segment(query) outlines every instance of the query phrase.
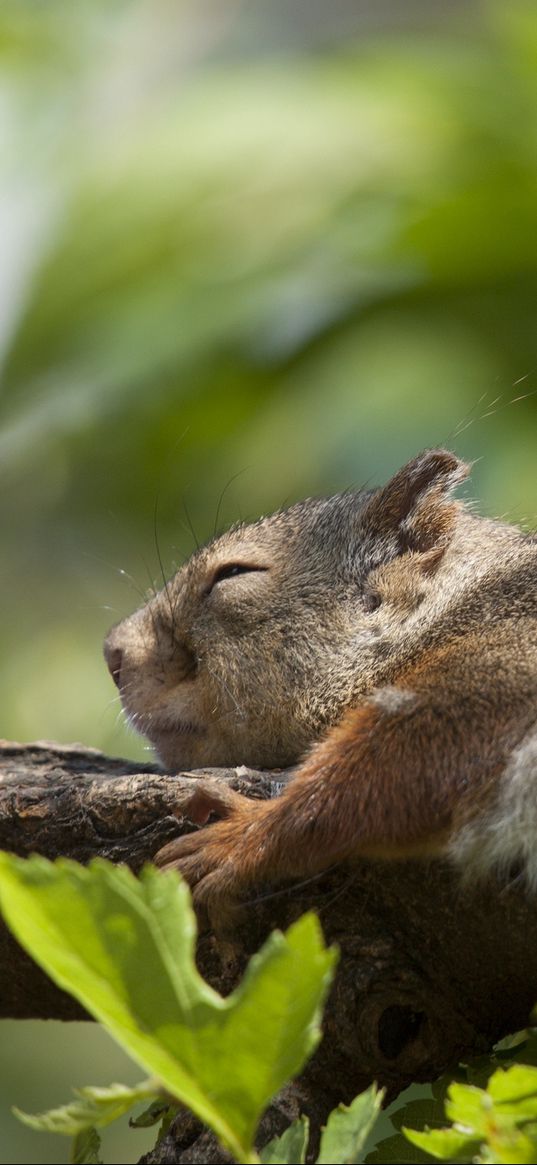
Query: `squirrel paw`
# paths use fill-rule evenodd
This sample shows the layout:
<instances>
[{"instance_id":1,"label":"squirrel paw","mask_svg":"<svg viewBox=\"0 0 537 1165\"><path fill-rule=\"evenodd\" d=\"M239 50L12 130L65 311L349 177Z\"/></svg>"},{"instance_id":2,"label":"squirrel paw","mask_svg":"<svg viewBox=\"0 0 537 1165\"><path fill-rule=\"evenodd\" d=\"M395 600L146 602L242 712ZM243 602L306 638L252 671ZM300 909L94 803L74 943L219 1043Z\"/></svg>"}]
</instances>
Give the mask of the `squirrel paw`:
<instances>
[{"instance_id":1,"label":"squirrel paw","mask_svg":"<svg viewBox=\"0 0 537 1165\"><path fill-rule=\"evenodd\" d=\"M232 928L239 912L238 897L242 883L237 841L243 836L241 828L235 841L229 835L231 822L224 821L171 841L159 851L154 859L157 866L166 869L177 869L188 882L192 892L193 904L202 930L208 926L216 932L222 932Z\"/></svg>"},{"instance_id":2,"label":"squirrel paw","mask_svg":"<svg viewBox=\"0 0 537 1165\"><path fill-rule=\"evenodd\" d=\"M215 824L169 842L155 856L155 865L165 869L176 868L188 882L192 890L194 907L201 921L208 920L212 928L221 931L231 925L239 910L238 900L242 889L253 878L245 860L245 841L249 823L257 821L262 805L236 794L234 806L230 805L227 794L222 809L229 817ZM206 810L210 802L209 812L220 809L211 796L212 790L195 793L187 812L190 819L206 821L209 814Z\"/></svg>"}]
</instances>

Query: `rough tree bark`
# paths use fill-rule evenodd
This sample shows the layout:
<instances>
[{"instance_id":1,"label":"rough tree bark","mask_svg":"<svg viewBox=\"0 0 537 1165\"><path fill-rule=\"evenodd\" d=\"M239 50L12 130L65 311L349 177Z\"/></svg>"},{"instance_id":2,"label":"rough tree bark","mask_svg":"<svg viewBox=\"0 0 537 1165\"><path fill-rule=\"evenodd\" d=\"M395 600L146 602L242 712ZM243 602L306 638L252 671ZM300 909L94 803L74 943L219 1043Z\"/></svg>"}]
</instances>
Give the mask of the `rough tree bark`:
<instances>
[{"instance_id":1,"label":"rough tree bark","mask_svg":"<svg viewBox=\"0 0 537 1165\"><path fill-rule=\"evenodd\" d=\"M308 908L319 912L327 941L340 944L341 960L325 1016L323 1042L299 1082L289 1087L265 1120L265 1140L300 1110L309 1112L318 1125L337 1101L348 1101L373 1079L386 1086L391 1097L412 1081L432 1079L462 1056L483 1051L501 1036L524 1025L537 996L537 911L516 876L508 886L493 882L464 892L442 862L397 864L364 862L302 884L260 888L242 913L233 960L222 958L219 945L209 933L200 937L198 959L202 974L223 993L232 988L249 956L275 926L284 928ZM0 847L24 856L36 851L52 859L60 854L85 862L97 854L136 869L173 835L193 828L180 811L200 774L171 777L154 766L137 766L79 746L0 744ZM81 1007L50 983L3 928L0 934L0 1017L83 1018ZM228 1160L192 1119L185 1117L145 1162ZM210 770L210 775L249 795L264 798L277 793L283 774L238 770Z\"/></svg>"}]
</instances>

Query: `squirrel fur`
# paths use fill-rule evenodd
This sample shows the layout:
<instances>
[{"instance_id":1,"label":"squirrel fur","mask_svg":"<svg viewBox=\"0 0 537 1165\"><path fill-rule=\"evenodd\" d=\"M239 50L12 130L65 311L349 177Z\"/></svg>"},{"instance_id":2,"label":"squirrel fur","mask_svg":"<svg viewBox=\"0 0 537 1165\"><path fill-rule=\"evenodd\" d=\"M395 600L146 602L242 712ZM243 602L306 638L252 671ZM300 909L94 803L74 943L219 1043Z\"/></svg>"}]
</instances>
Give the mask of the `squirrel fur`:
<instances>
[{"instance_id":1,"label":"squirrel fur","mask_svg":"<svg viewBox=\"0 0 537 1165\"><path fill-rule=\"evenodd\" d=\"M537 541L514 526L479 516L451 494L470 468L447 450L427 450L408 463L384 487L304 501L251 524L239 524L198 551L159 593L109 632L104 651L130 721L151 741L169 771L237 764L265 767L298 765L280 797L265 803L249 799L214 781L198 782L187 813L199 825L214 811L224 819L168 844L157 857L159 864L178 867L194 888L196 901L211 908L261 881L308 876L360 856L389 859L448 855L468 880L516 865L537 888Z\"/></svg>"}]
</instances>

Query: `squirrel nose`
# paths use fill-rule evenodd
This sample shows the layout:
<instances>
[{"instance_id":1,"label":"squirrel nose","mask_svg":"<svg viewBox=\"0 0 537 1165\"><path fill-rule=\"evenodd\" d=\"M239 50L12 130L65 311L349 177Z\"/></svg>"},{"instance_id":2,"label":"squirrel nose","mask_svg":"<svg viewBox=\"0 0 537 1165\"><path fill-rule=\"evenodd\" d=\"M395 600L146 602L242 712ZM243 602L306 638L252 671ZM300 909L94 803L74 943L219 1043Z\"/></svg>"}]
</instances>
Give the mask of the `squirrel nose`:
<instances>
[{"instance_id":1,"label":"squirrel nose","mask_svg":"<svg viewBox=\"0 0 537 1165\"><path fill-rule=\"evenodd\" d=\"M104 645L104 653L108 668L116 686L119 688L121 681L121 671L123 659L123 652L120 648L112 646L106 641Z\"/></svg>"}]
</instances>

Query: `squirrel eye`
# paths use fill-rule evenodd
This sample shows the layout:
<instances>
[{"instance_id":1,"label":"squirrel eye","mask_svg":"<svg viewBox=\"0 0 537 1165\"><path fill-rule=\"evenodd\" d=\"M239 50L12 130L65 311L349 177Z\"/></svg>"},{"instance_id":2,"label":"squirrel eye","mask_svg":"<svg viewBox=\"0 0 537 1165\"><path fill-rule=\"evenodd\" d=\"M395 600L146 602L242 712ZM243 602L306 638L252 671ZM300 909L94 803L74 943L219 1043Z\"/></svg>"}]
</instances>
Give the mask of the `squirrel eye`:
<instances>
[{"instance_id":1,"label":"squirrel eye","mask_svg":"<svg viewBox=\"0 0 537 1165\"><path fill-rule=\"evenodd\" d=\"M209 594L215 585L224 580L230 578L246 573L264 571L269 568L258 566L250 565L243 563L230 562L222 565L216 569L212 578L208 590Z\"/></svg>"}]
</instances>

